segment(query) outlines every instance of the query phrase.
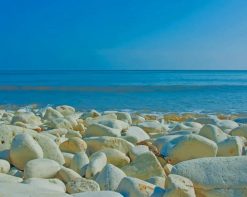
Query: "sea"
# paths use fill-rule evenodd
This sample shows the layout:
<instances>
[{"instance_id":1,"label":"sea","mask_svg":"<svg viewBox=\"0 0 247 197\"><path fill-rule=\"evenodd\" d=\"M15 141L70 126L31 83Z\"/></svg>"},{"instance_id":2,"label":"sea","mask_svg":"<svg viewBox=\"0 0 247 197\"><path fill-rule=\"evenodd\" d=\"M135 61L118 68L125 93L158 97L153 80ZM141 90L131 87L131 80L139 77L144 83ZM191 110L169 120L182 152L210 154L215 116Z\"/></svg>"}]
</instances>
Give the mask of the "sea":
<instances>
[{"instance_id":1,"label":"sea","mask_svg":"<svg viewBox=\"0 0 247 197\"><path fill-rule=\"evenodd\" d=\"M7 107L16 106L20 107L34 104L41 107L61 105L65 104L70 105L82 111L86 111L91 109L95 109L100 111L109 110L136 111L154 113L169 113L173 112L180 113L188 112L199 113L247 113L247 71L201 70L102 70L2 70L0 73L0 104L2 108Z\"/></svg>"}]
</instances>

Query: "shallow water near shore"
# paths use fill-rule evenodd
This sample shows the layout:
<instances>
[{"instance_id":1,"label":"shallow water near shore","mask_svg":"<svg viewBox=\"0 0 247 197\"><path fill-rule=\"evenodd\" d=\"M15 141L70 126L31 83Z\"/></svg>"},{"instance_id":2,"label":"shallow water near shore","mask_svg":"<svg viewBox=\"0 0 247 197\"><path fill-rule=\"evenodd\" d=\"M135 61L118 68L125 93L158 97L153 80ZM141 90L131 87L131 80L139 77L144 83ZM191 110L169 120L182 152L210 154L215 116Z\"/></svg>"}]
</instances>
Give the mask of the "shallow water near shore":
<instances>
[{"instance_id":1,"label":"shallow water near shore","mask_svg":"<svg viewBox=\"0 0 247 197\"><path fill-rule=\"evenodd\" d=\"M94 108L100 110L122 110L126 109L150 112L192 112L209 113L213 112L232 113L243 113L247 111L247 71L61 71L50 70L34 71L18 71L12 70L10 71L0 71L0 95L1 105L14 105L21 106L31 104L37 104L41 106L52 105L69 104L81 110L85 110Z\"/></svg>"}]
</instances>

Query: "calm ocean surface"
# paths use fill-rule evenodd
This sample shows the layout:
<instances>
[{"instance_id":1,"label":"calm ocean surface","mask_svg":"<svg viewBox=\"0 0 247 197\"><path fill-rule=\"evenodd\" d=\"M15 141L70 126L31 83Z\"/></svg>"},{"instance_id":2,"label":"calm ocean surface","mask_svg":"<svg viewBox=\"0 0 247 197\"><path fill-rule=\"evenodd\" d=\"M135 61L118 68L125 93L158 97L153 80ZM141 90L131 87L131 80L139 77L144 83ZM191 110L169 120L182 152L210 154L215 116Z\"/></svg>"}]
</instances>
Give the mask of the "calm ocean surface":
<instances>
[{"instance_id":1,"label":"calm ocean surface","mask_svg":"<svg viewBox=\"0 0 247 197\"><path fill-rule=\"evenodd\" d=\"M67 104L83 110L91 109L104 110L134 110L152 112L222 112L224 113L247 112L247 71L63 71L0 71L0 105L18 105L22 106L30 104L38 104L42 106L51 105Z\"/></svg>"}]
</instances>

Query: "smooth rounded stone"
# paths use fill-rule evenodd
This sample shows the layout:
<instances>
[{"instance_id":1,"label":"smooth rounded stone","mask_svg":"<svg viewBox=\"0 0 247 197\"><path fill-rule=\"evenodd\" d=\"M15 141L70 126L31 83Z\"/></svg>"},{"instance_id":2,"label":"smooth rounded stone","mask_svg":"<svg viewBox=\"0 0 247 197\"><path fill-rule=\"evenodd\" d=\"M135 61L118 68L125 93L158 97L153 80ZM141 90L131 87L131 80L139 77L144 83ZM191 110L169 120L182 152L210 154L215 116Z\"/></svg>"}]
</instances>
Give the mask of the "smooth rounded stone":
<instances>
[{"instance_id":1,"label":"smooth rounded stone","mask_svg":"<svg viewBox=\"0 0 247 197\"><path fill-rule=\"evenodd\" d=\"M182 161L205 157L215 157L217 153L217 148L218 150L217 144L213 141L199 135L192 134L190 135L185 135L175 139L166 144L162 147L161 154L169 163L174 164L178 163Z\"/></svg>"},{"instance_id":2,"label":"smooth rounded stone","mask_svg":"<svg viewBox=\"0 0 247 197\"><path fill-rule=\"evenodd\" d=\"M92 180L87 179L83 178L77 178L77 179L69 181L66 185L66 189L69 194L84 192L93 191L100 191L100 188L98 183Z\"/></svg>"},{"instance_id":3,"label":"smooth rounded stone","mask_svg":"<svg viewBox=\"0 0 247 197\"><path fill-rule=\"evenodd\" d=\"M183 136L181 135L167 135L160 137L156 138L153 142L153 145L156 146L159 151L161 151L162 147L167 144L171 141L177 138Z\"/></svg>"},{"instance_id":4,"label":"smooth rounded stone","mask_svg":"<svg viewBox=\"0 0 247 197\"><path fill-rule=\"evenodd\" d=\"M74 155L73 153L62 152L63 156L65 160L65 164L63 165L66 167L70 167L72 159L73 159Z\"/></svg>"},{"instance_id":5,"label":"smooth rounded stone","mask_svg":"<svg viewBox=\"0 0 247 197\"><path fill-rule=\"evenodd\" d=\"M72 194L73 197L124 197L119 193L111 191L97 191L99 192L93 191L95 192L84 192Z\"/></svg>"},{"instance_id":6,"label":"smooth rounded stone","mask_svg":"<svg viewBox=\"0 0 247 197\"><path fill-rule=\"evenodd\" d=\"M175 131L169 132L168 136L169 135L185 135L194 134L195 132L187 130L181 130L179 131Z\"/></svg>"},{"instance_id":7,"label":"smooth rounded stone","mask_svg":"<svg viewBox=\"0 0 247 197\"><path fill-rule=\"evenodd\" d=\"M142 128L145 132L150 133L163 133L167 131L168 131L168 127L165 126L167 125L162 124L159 122L155 120L148 120L150 121L146 121L142 123L138 124L138 127Z\"/></svg>"},{"instance_id":8,"label":"smooth rounded stone","mask_svg":"<svg viewBox=\"0 0 247 197\"><path fill-rule=\"evenodd\" d=\"M88 164L89 163L89 159L87 155L84 151L76 153L75 152L73 159L71 160L70 167L71 169L80 174L81 170L81 168L82 168Z\"/></svg>"},{"instance_id":9,"label":"smooth rounded stone","mask_svg":"<svg viewBox=\"0 0 247 197\"><path fill-rule=\"evenodd\" d=\"M69 140L62 142L64 143L61 143L59 147L62 152L76 153L78 152L85 151L87 148L87 143L83 140L82 139L77 137L75 137L68 139Z\"/></svg>"},{"instance_id":10,"label":"smooth rounded stone","mask_svg":"<svg viewBox=\"0 0 247 197\"><path fill-rule=\"evenodd\" d=\"M120 120L121 120L128 123L128 124L132 124L132 119L130 114L126 112L116 112L115 114L117 115L117 119Z\"/></svg>"},{"instance_id":11,"label":"smooth rounded stone","mask_svg":"<svg viewBox=\"0 0 247 197\"><path fill-rule=\"evenodd\" d=\"M173 167L174 166L168 163L164 165L164 170L167 176L171 173Z\"/></svg>"},{"instance_id":12,"label":"smooth rounded stone","mask_svg":"<svg viewBox=\"0 0 247 197\"><path fill-rule=\"evenodd\" d=\"M96 123L100 121L109 120L117 120L117 118L116 114L105 114L107 115L98 116L100 117L92 118L90 117L85 119L84 122L86 127L87 127L91 124Z\"/></svg>"},{"instance_id":13,"label":"smooth rounded stone","mask_svg":"<svg viewBox=\"0 0 247 197\"><path fill-rule=\"evenodd\" d=\"M153 153L151 152L147 152L138 156L129 164L123 167L122 170L127 174L125 175L130 176L138 178L144 180L154 176L159 176L164 177L165 175L165 173L160 163Z\"/></svg>"},{"instance_id":14,"label":"smooth rounded stone","mask_svg":"<svg viewBox=\"0 0 247 197\"><path fill-rule=\"evenodd\" d=\"M56 129L63 128L70 130L74 129L73 128L73 127L70 122L70 120L69 122L66 118L60 117L62 118L57 118L53 119L48 122L47 121L47 126L52 129Z\"/></svg>"},{"instance_id":15,"label":"smooth rounded stone","mask_svg":"<svg viewBox=\"0 0 247 197\"><path fill-rule=\"evenodd\" d=\"M11 123L11 124L15 124L16 122L20 122L33 125L40 125L42 124L41 121L40 117L36 116L34 113L30 112L17 112L13 117Z\"/></svg>"},{"instance_id":16,"label":"smooth rounded stone","mask_svg":"<svg viewBox=\"0 0 247 197\"><path fill-rule=\"evenodd\" d=\"M110 148L105 148L107 149L103 149L95 153L102 152L106 155L107 159L107 163L110 164L112 164L120 168L128 164L129 162L130 164L130 158L125 155L125 154L118 150Z\"/></svg>"},{"instance_id":17,"label":"smooth rounded stone","mask_svg":"<svg viewBox=\"0 0 247 197\"><path fill-rule=\"evenodd\" d=\"M82 138L82 134L81 136L80 132L72 130L70 130L66 133L65 137L67 138L71 138L76 137Z\"/></svg>"},{"instance_id":18,"label":"smooth rounded stone","mask_svg":"<svg viewBox=\"0 0 247 197\"><path fill-rule=\"evenodd\" d=\"M31 135L24 133L23 134L19 134L14 137L10 150L10 156L11 164L12 164L19 169L23 170L26 163L31 160L39 158L43 158L43 151L39 144L35 141Z\"/></svg>"},{"instance_id":19,"label":"smooth rounded stone","mask_svg":"<svg viewBox=\"0 0 247 197\"><path fill-rule=\"evenodd\" d=\"M37 134L34 138L34 140L36 140L42 149L43 151L43 158L45 158L53 160L57 162L62 165L66 162L65 161L62 153L57 144L52 140L48 137L42 134Z\"/></svg>"},{"instance_id":20,"label":"smooth rounded stone","mask_svg":"<svg viewBox=\"0 0 247 197\"><path fill-rule=\"evenodd\" d=\"M166 178L164 177L155 176L150 178L146 180L144 180L152 184L161 187L159 188L164 188L165 186L165 184Z\"/></svg>"},{"instance_id":21,"label":"smooth rounded stone","mask_svg":"<svg viewBox=\"0 0 247 197\"><path fill-rule=\"evenodd\" d=\"M105 166L107 163L107 158L105 154L106 153L101 152L97 152L93 154L92 154L90 158L90 161L87 167L86 172L86 178L91 178L98 174L98 173L102 171L102 170Z\"/></svg>"},{"instance_id":22,"label":"smooth rounded stone","mask_svg":"<svg viewBox=\"0 0 247 197\"><path fill-rule=\"evenodd\" d=\"M171 174L166 178L165 185L166 191L164 197L179 197L177 196L186 197L196 197L195 192L193 185L193 183L189 179L178 175L172 174Z\"/></svg>"},{"instance_id":23,"label":"smooth rounded stone","mask_svg":"<svg viewBox=\"0 0 247 197\"><path fill-rule=\"evenodd\" d=\"M61 180L57 179L51 179L35 178L28 178L30 179L25 179L22 183L29 185L29 187L36 187L41 188L45 190L52 190L60 192L66 192L66 187L64 183Z\"/></svg>"},{"instance_id":24,"label":"smooth rounded stone","mask_svg":"<svg viewBox=\"0 0 247 197\"><path fill-rule=\"evenodd\" d=\"M132 136L127 136L123 135L122 137L121 135L121 138L133 144L134 144L138 143L138 139L136 137Z\"/></svg>"},{"instance_id":25,"label":"smooth rounded stone","mask_svg":"<svg viewBox=\"0 0 247 197\"><path fill-rule=\"evenodd\" d=\"M246 138L247 140L247 125L242 125L238 127L231 130L230 135L235 136L241 136Z\"/></svg>"},{"instance_id":26,"label":"smooth rounded stone","mask_svg":"<svg viewBox=\"0 0 247 197\"><path fill-rule=\"evenodd\" d=\"M147 152L150 152L148 146L142 145L138 145L136 146L131 148L130 152L129 153L130 158L133 162L134 159L136 159L136 157L141 155Z\"/></svg>"},{"instance_id":27,"label":"smooth rounded stone","mask_svg":"<svg viewBox=\"0 0 247 197\"><path fill-rule=\"evenodd\" d=\"M228 135L223 132L220 128L214 125L208 124L206 125L204 125L201 129L199 133L199 135L200 135L214 141L214 142L218 143L222 141L223 141L228 138Z\"/></svg>"},{"instance_id":28,"label":"smooth rounded stone","mask_svg":"<svg viewBox=\"0 0 247 197\"><path fill-rule=\"evenodd\" d=\"M218 196L237 197L235 196L242 197L247 196L247 164L247 156L234 156L232 157L219 157L203 158L186 161L179 163L174 166L172 170L172 174L176 174L190 179L193 183L195 190L197 196L213 197ZM218 194L221 193L221 195Z\"/></svg>"},{"instance_id":29,"label":"smooth rounded stone","mask_svg":"<svg viewBox=\"0 0 247 197\"><path fill-rule=\"evenodd\" d=\"M86 142L88 147L87 150L89 154L89 155L105 148L111 148L116 149L124 153L125 154L127 154L134 145L131 143L123 139L115 137L106 136L102 136L100 137L96 137L84 138L85 142Z\"/></svg>"},{"instance_id":30,"label":"smooth rounded stone","mask_svg":"<svg viewBox=\"0 0 247 197\"><path fill-rule=\"evenodd\" d=\"M199 131L203 126L203 125L197 122L193 122L189 121L191 122L184 122L184 125L189 127L194 128L194 129Z\"/></svg>"},{"instance_id":31,"label":"smooth rounded stone","mask_svg":"<svg viewBox=\"0 0 247 197\"><path fill-rule=\"evenodd\" d=\"M73 170L72 169L61 166L61 169L57 172L56 177L57 178L64 182L65 183L67 183L76 179L81 178L80 174L79 174Z\"/></svg>"},{"instance_id":32,"label":"smooth rounded stone","mask_svg":"<svg viewBox=\"0 0 247 197\"><path fill-rule=\"evenodd\" d=\"M10 165L8 161L0 159L0 173L8 173L10 169Z\"/></svg>"},{"instance_id":33,"label":"smooth rounded stone","mask_svg":"<svg viewBox=\"0 0 247 197\"><path fill-rule=\"evenodd\" d=\"M41 187L36 186L34 187L30 187L30 185L21 183L0 183L0 193L2 197L43 197L71 197L71 196L63 192L56 191L54 190L44 189Z\"/></svg>"},{"instance_id":34,"label":"smooth rounded stone","mask_svg":"<svg viewBox=\"0 0 247 197\"><path fill-rule=\"evenodd\" d=\"M74 130L79 131L82 136L84 136L85 135L86 127L85 127L82 119L77 119L77 124L75 128L74 129Z\"/></svg>"},{"instance_id":35,"label":"smooth rounded stone","mask_svg":"<svg viewBox=\"0 0 247 197\"><path fill-rule=\"evenodd\" d=\"M217 156L236 156L243 155L244 145L243 141L240 137L236 136L232 136L223 141L219 143L218 144L218 149Z\"/></svg>"},{"instance_id":36,"label":"smooth rounded stone","mask_svg":"<svg viewBox=\"0 0 247 197\"><path fill-rule=\"evenodd\" d=\"M17 183L21 182L24 180L22 178L18 177L3 173L0 173L0 183L4 182L4 183L8 182L12 182Z\"/></svg>"},{"instance_id":37,"label":"smooth rounded stone","mask_svg":"<svg viewBox=\"0 0 247 197\"><path fill-rule=\"evenodd\" d=\"M43 119L48 120L52 120L58 118L63 118L64 117L60 112L56 110L51 107L48 107L45 112Z\"/></svg>"},{"instance_id":38,"label":"smooth rounded stone","mask_svg":"<svg viewBox=\"0 0 247 197\"><path fill-rule=\"evenodd\" d=\"M126 174L120 169L111 164L107 164L103 169L98 175L95 180L99 185L101 190L106 190L115 191L123 178L126 177Z\"/></svg>"},{"instance_id":39,"label":"smooth rounded stone","mask_svg":"<svg viewBox=\"0 0 247 197\"><path fill-rule=\"evenodd\" d=\"M57 106L56 109L56 110L62 114L63 116L67 116L75 113L75 108L71 106L65 105L59 105L61 106Z\"/></svg>"},{"instance_id":40,"label":"smooth rounded stone","mask_svg":"<svg viewBox=\"0 0 247 197\"><path fill-rule=\"evenodd\" d=\"M240 125L232 120L221 120L217 122L217 126L224 130L229 129L230 129L230 130L238 127Z\"/></svg>"},{"instance_id":41,"label":"smooth rounded stone","mask_svg":"<svg viewBox=\"0 0 247 197\"><path fill-rule=\"evenodd\" d=\"M9 175L22 178L24 176L24 172L14 167L11 167L8 173Z\"/></svg>"},{"instance_id":42,"label":"smooth rounded stone","mask_svg":"<svg viewBox=\"0 0 247 197\"><path fill-rule=\"evenodd\" d=\"M184 131L188 130L192 130L192 128L188 126L183 123L178 123L169 131L171 132L184 130Z\"/></svg>"},{"instance_id":43,"label":"smooth rounded stone","mask_svg":"<svg viewBox=\"0 0 247 197\"><path fill-rule=\"evenodd\" d=\"M61 168L59 164L56 161L48 159L33 159L35 160L28 161L25 166L24 171L24 177L25 179L30 178L54 178L56 174L60 169Z\"/></svg>"},{"instance_id":44,"label":"smooth rounded stone","mask_svg":"<svg viewBox=\"0 0 247 197\"><path fill-rule=\"evenodd\" d=\"M149 135L142 129L139 127L135 126L131 126L125 133L125 136L132 136L136 138L137 138L137 142L145 141L146 140L150 139Z\"/></svg>"},{"instance_id":45,"label":"smooth rounded stone","mask_svg":"<svg viewBox=\"0 0 247 197\"><path fill-rule=\"evenodd\" d=\"M105 136L120 137L121 135L121 130L119 129L114 129L101 124L95 123L94 123L90 125L89 126L86 131L86 137L101 136Z\"/></svg>"},{"instance_id":46,"label":"smooth rounded stone","mask_svg":"<svg viewBox=\"0 0 247 197\"><path fill-rule=\"evenodd\" d=\"M13 138L18 134L23 133L27 133L31 135L36 135L37 133L36 131L29 129L17 126L11 125L0 124L0 151L1 151L5 150L10 149Z\"/></svg>"},{"instance_id":47,"label":"smooth rounded stone","mask_svg":"<svg viewBox=\"0 0 247 197\"><path fill-rule=\"evenodd\" d=\"M101 116L101 115L98 111L94 110L92 110L88 112L84 112L81 116L80 118L83 119L85 119L89 117L94 118Z\"/></svg>"},{"instance_id":48,"label":"smooth rounded stone","mask_svg":"<svg viewBox=\"0 0 247 197\"><path fill-rule=\"evenodd\" d=\"M121 181L116 191L123 195L125 197L150 197L153 193L155 189L155 185L152 184L145 181L141 180L137 178L129 177L124 177Z\"/></svg>"},{"instance_id":49,"label":"smooth rounded stone","mask_svg":"<svg viewBox=\"0 0 247 197\"><path fill-rule=\"evenodd\" d=\"M129 128L129 124L123 121L119 120L111 119L107 119L109 120L99 120L94 122L100 124L101 124L114 129L118 129L122 131L123 130L127 130Z\"/></svg>"},{"instance_id":50,"label":"smooth rounded stone","mask_svg":"<svg viewBox=\"0 0 247 197\"><path fill-rule=\"evenodd\" d=\"M52 129L44 131L43 130L43 134L46 133L48 133L55 136L62 136L67 134L68 132L68 130L64 128L60 128L58 129Z\"/></svg>"},{"instance_id":51,"label":"smooth rounded stone","mask_svg":"<svg viewBox=\"0 0 247 197\"><path fill-rule=\"evenodd\" d=\"M68 120L71 125L73 130L76 130L77 124L78 126L77 117L76 118L75 114L67 116L66 115L65 119Z\"/></svg>"},{"instance_id":52,"label":"smooth rounded stone","mask_svg":"<svg viewBox=\"0 0 247 197\"><path fill-rule=\"evenodd\" d=\"M136 125L140 123L145 122L145 118L137 114L131 114L132 122L132 124Z\"/></svg>"}]
</instances>

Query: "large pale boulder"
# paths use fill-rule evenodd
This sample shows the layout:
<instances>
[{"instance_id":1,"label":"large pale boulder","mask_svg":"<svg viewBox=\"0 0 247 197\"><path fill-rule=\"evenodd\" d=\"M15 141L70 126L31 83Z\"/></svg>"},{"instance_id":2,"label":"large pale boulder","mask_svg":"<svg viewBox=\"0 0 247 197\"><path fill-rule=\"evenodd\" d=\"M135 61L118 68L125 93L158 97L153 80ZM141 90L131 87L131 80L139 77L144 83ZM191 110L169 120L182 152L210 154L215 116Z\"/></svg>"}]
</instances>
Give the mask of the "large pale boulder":
<instances>
[{"instance_id":1,"label":"large pale boulder","mask_svg":"<svg viewBox=\"0 0 247 197\"><path fill-rule=\"evenodd\" d=\"M67 116L75 113L75 108L71 106L65 105L59 105L61 106L57 106L56 109L56 110L62 114L63 116Z\"/></svg>"},{"instance_id":2,"label":"large pale boulder","mask_svg":"<svg viewBox=\"0 0 247 197\"><path fill-rule=\"evenodd\" d=\"M43 151L39 144L33 139L33 137L28 134L24 133L22 134L20 134L16 135L12 142L12 144L10 150L10 156L11 164L20 169L23 170L26 163L30 160L36 159L39 158L43 158Z\"/></svg>"},{"instance_id":3,"label":"large pale boulder","mask_svg":"<svg viewBox=\"0 0 247 197\"><path fill-rule=\"evenodd\" d=\"M135 126L131 126L125 133L125 136L131 136L136 138L138 143L139 142L146 140L149 140L150 138L148 134L142 129L139 127Z\"/></svg>"},{"instance_id":4,"label":"large pale boulder","mask_svg":"<svg viewBox=\"0 0 247 197\"><path fill-rule=\"evenodd\" d=\"M126 174L120 169L111 164L107 164L103 169L98 175L96 178L96 181L99 185L101 189L102 190L106 190L115 191L117 188L119 184L124 177L126 177Z\"/></svg>"},{"instance_id":5,"label":"large pale boulder","mask_svg":"<svg viewBox=\"0 0 247 197\"><path fill-rule=\"evenodd\" d=\"M85 151L87 149L87 145L85 141L80 138L76 137L75 137L68 139L69 140L62 142L64 143L61 143L59 147L62 152L76 153L78 152Z\"/></svg>"},{"instance_id":6,"label":"large pale boulder","mask_svg":"<svg viewBox=\"0 0 247 197\"><path fill-rule=\"evenodd\" d=\"M57 118L53 119L48 122L47 121L47 126L52 129L57 129L62 128L70 130L74 129L73 128L73 127L69 120L66 119L66 118L60 117L62 118Z\"/></svg>"},{"instance_id":7,"label":"large pale boulder","mask_svg":"<svg viewBox=\"0 0 247 197\"><path fill-rule=\"evenodd\" d=\"M35 178L27 178L29 179L25 179L22 183L29 185L29 187L34 187L43 188L45 190L52 190L60 192L65 192L66 190L65 184L61 181L58 179L51 179Z\"/></svg>"},{"instance_id":8,"label":"large pale boulder","mask_svg":"<svg viewBox=\"0 0 247 197\"><path fill-rule=\"evenodd\" d=\"M61 118L64 117L60 112L56 110L51 107L48 107L46 110L43 118L46 120L52 120L57 118Z\"/></svg>"},{"instance_id":9,"label":"large pale boulder","mask_svg":"<svg viewBox=\"0 0 247 197\"><path fill-rule=\"evenodd\" d=\"M45 158L53 160L57 162L62 165L66 162L65 161L62 153L57 144L52 140L48 137L42 134L39 134L34 137L34 138L38 143L42 149L43 151L43 158Z\"/></svg>"},{"instance_id":10,"label":"large pale boulder","mask_svg":"<svg viewBox=\"0 0 247 197\"><path fill-rule=\"evenodd\" d=\"M131 148L131 147L135 146L133 144L123 139L114 137L104 136L100 136L102 137L96 137L84 138L85 142L86 142L88 147L87 151L89 154L89 155L105 148L111 148L116 149L124 153L125 154L127 154Z\"/></svg>"},{"instance_id":11,"label":"large pale boulder","mask_svg":"<svg viewBox=\"0 0 247 197\"><path fill-rule=\"evenodd\" d=\"M217 126L224 130L226 130L230 129L230 130L238 127L239 126L238 123L237 123L232 120L221 120L217 122Z\"/></svg>"},{"instance_id":12,"label":"large pale boulder","mask_svg":"<svg viewBox=\"0 0 247 197\"><path fill-rule=\"evenodd\" d=\"M0 159L0 173L8 173L10 169L10 165L8 161Z\"/></svg>"},{"instance_id":13,"label":"large pale boulder","mask_svg":"<svg viewBox=\"0 0 247 197\"><path fill-rule=\"evenodd\" d=\"M86 132L86 137L99 136L105 136L120 137L121 135L121 130L119 129L110 128L110 127L100 124L96 123L91 124L87 129Z\"/></svg>"},{"instance_id":14,"label":"large pale boulder","mask_svg":"<svg viewBox=\"0 0 247 197\"><path fill-rule=\"evenodd\" d=\"M0 183L3 183L1 182L5 183L9 182L14 183L19 183L23 181L23 179L19 177L13 176L8 174L2 173L0 173Z\"/></svg>"},{"instance_id":15,"label":"large pale boulder","mask_svg":"<svg viewBox=\"0 0 247 197\"><path fill-rule=\"evenodd\" d=\"M69 130L65 135L66 138L70 138L77 137L82 138L82 136L80 132L78 131L73 130Z\"/></svg>"},{"instance_id":16,"label":"large pale boulder","mask_svg":"<svg viewBox=\"0 0 247 197\"><path fill-rule=\"evenodd\" d=\"M186 177L192 181L196 192L196 196L203 197L236 197L243 197L247 196L247 164L247 156L237 157L216 157L195 159L179 163L174 166L171 173Z\"/></svg>"},{"instance_id":17,"label":"large pale boulder","mask_svg":"<svg viewBox=\"0 0 247 197\"><path fill-rule=\"evenodd\" d=\"M164 188L165 186L166 177L163 177L155 176L150 178L146 180L144 181L146 181L161 188Z\"/></svg>"},{"instance_id":18,"label":"large pale boulder","mask_svg":"<svg viewBox=\"0 0 247 197\"><path fill-rule=\"evenodd\" d=\"M76 193L92 191L100 191L100 188L97 182L95 182L95 181L83 178L79 178L68 182L66 185L67 192L71 194Z\"/></svg>"},{"instance_id":19,"label":"large pale boulder","mask_svg":"<svg viewBox=\"0 0 247 197\"><path fill-rule=\"evenodd\" d=\"M128 123L128 124L132 124L132 119L130 114L126 112L116 112L115 114L117 115L117 119L120 120L121 120Z\"/></svg>"},{"instance_id":20,"label":"large pale boulder","mask_svg":"<svg viewBox=\"0 0 247 197\"><path fill-rule=\"evenodd\" d=\"M242 125L238 127L231 130L230 135L235 136L241 136L246 138L247 140L247 125L245 124L246 125Z\"/></svg>"},{"instance_id":21,"label":"large pale boulder","mask_svg":"<svg viewBox=\"0 0 247 197\"><path fill-rule=\"evenodd\" d=\"M124 197L119 193L111 191L95 191L93 192L84 192L72 194L73 197Z\"/></svg>"},{"instance_id":22,"label":"large pale boulder","mask_svg":"<svg viewBox=\"0 0 247 197\"><path fill-rule=\"evenodd\" d=\"M0 183L0 191L1 197L42 197L71 197L71 196L63 192L60 192L55 190L45 189L41 186L37 185L30 187L30 185L29 184L17 183Z\"/></svg>"},{"instance_id":23,"label":"large pale boulder","mask_svg":"<svg viewBox=\"0 0 247 197\"><path fill-rule=\"evenodd\" d=\"M182 161L198 158L207 157L215 157L217 153L217 148L218 150L217 144L213 141L199 135L192 134L190 135L185 135L178 138L176 138L163 146L161 151L161 155L164 156L169 163L174 164L178 163Z\"/></svg>"},{"instance_id":24,"label":"large pale boulder","mask_svg":"<svg viewBox=\"0 0 247 197\"><path fill-rule=\"evenodd\" d=\"M48 159L33 159L35 160L28 161L25 166L24 171L24 177L25 179L30 178L54 178L57 173L60 169L61 168L59 164L56 161Z\"/></svg>"},{"instance_id":25,"label":"large pale boulder","mask_svg":"<svg viewBox=\"0 0 247 197\"><path fill-rule=\"evenodd\" d=\"M176 138L183 136L179 134L180 135L167 135L160 137L156 138L153 142L153 146L154 144L160 152L162 148L165 144L169 144L168 143Z\"/></svg>"},{"instance_id":26,"label":"large pale boulder","mask_svg":"<svg viewBox=\"0 0 247 197\"><path fill-rule=\"evenodd\" d=\"M103 149L97 152L101 152L105 153L105 154L107 158L107 162L108 164L112 164L116 166L121 168L122 167L128 164L129 162L130 164L130 158L125 155L125 154L120 151L116 149L108 148L104 149Z\"/></svg>"},{"instance_id":27,"label":"large pale boulder","mask_svg":"<svg viewBox=\"0 0 247 197\"><path fill-rule=\"evenodd\" d=\"M193 185L193 183L189 179L178 175L172 174L171 174L166 178L165 185L166 191L164 196L162 197L196 197L195 192Z\"/></svg>"},{"instance_id":28,"label":"large pale boulder","mask_svg":"<svg viewBox=\"0 0 247 197\"><path fill-rule=\"evenodd\" d=\"M111 119L108 119L104 120L96 120L95 123L101 124L114 129L124 130L128 129L129 125L129 124L125 122L120 120Z\"/></svg>"},{"instance_id":29,"label":"large pale boulder","mask_svg":"<svg viewBox=\"0 0 247 197\"><path fill-rule=\"evenodd\" d=\"M155 189L155 185L149 183L145 181L141 180L137 178L129 177L124 177L121 181L116 191L120 193L125 197L150 197L153 193Z\"/></svg>"},{"instance_id":30,"label":"large pale boulder","mask_svg":"<svg viewBox=\"0 0 247 197\"><path fill-rule=\"evenodd\" d=\"M136 159L135 158L143 154L143 153L150 152L148 146L142 145L138 145L136 146L131 148L130 152L129 153L129 157L130 157L132 161Z\"/></svg>"},{"instance_id":31,"label":"large pale boulder","mask_svg":"<svg viewBox=\"0 0 247 197\"><path fill-rule=\"evenodd\" d=\"M40 117L36 116L34 113L30 112L17 112L13 117L11 123L11 124L15 124L16 122L20 122L33 125L41 125L41 122Z\"/></svg>"},{"instance_id":32,"label":"large pale boulder","mask_svg":"<svg viewBox=\"0 0 247 197\"><path fill-rule=\"evenodd\" d=\"M240 137L236 136L232 136L223 141L219 143L218 144L218 149L217 156L238 156L243 154L244 152L244 143L242 139Z\"/></svg>"},{"instance_id":33,"label":"large pale boulder","mask_svg":"<svg viewBox=\"0 0 247 197\"><path fill-rule=\"evenodd\" d=\"M154 176L161 176L161 177L165 176L165 173L160 163L153 153L151 152L147 152L138 156L129 164L123 167L122 169L126 174L128 176L135 177L144 180Z\"/></svg>"},{"instance_id":34,"label":"large pale boulder","mask_svg":"<svg viewBox=\"0 0 247 197\"><path fill-rule=\"evenodd\" d=\"M75 154L72 153L62 152L65 162L64 166L66 167L70 167L72 160Z\"/></svg>"},{"instance_id":35,"label":"large pale boulder","mask_svg":"<svg viewBox=\"0 0 247 197\"><path fill-rule=\"evenodd\" d=\"M86 172L86 178L91 178L98 174L98 173L102 171L102 170L105 166L107 163L107 158L105 154L106 153L101 152L97 152L97 153L92 154L90 158L90 161L87 167Z\"/></svg>"},{"instance_id":36,"label":"large pale boulder","mask_svg":"<svg viewBox=\"0 0 247 197\"><path fill-rule=\"evenodd\" d=\"M61 169L57 172L56 177L57 178L64 182L65 183L67 183L76 179L81 178L80 174L79 174L73 170L72 169L61 166Z\"/></svg>"},{"instance_id":37,"label":"large pale boulder","mask_svg":"<svg viewBox=\"0 0 247 197\"><path fill-rule=\"evenodd\" d=\"M71 169L80 174L81 173L81 169L86 166L89 162L89 159L87 155L83 150L82 152L80 152L76 153L71 161L70 166Z\"/></svg>"},{"instance_id":38,"label":"large pale boulder","mask_svg":"<svg viewBox=\"0 0 247 197\"><path fill-rule=\"evenodd\" d=\"M168 126L167 128L164 124L162 124L159 122L155 120L148 120L150 121L146 121L138 124L138 127L142 128L145 132L150 133L163 133L167 131L168 130Z\"/></svg>"},{"instance_id":39,"label":"large pale boulder","mask_svg":"<svg viewBox=\"0 0 247 197\"><path fill-rule=\"evenodd\" d=\"M214 142L218 143L222 141L223 141L228 138L228 135L224 133L221 129L214 125L206 124L208 125L204 125L201 129L199 133L199 135L200 135L214 141Z\"/></svg>"}]
</instances>

